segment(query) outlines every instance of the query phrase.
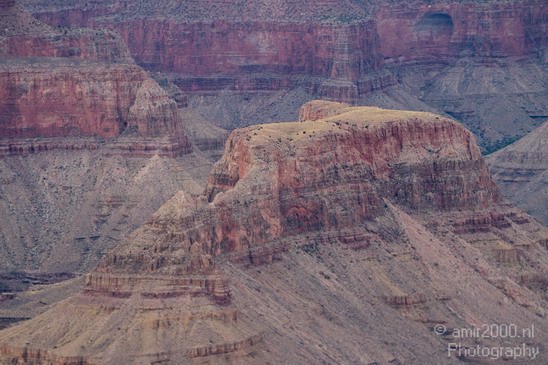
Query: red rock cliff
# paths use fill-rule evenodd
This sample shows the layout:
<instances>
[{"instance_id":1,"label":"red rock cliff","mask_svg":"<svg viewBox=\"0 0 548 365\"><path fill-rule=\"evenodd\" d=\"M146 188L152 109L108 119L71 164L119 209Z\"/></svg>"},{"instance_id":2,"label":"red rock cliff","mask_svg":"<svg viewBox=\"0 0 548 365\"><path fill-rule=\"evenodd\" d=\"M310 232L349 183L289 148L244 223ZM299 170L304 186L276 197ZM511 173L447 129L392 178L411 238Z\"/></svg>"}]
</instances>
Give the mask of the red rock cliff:
<instances>
[{"instance_id":1,"label":"red rock cliff","mask_svg":"<svg viewBox=\"0 0 548 365\"><path fill-rule=\"evenodd\" d=\"M519 57L537 56L546 44L546 25L543 19L548 11L541 0L531 0L523 2L445 2L432 4L420 1L387 5L380 2L364 5L324 1L316 2L311 6L302 1L291 1L269 4L247 3L237 11L237 4L228 2L219 7L214 4L182 2L163 1L153 6L137 7L129 2L118 2L109 6L99 6L80 9L73 7L33 6L39 17L51 23L113 28L119 31L139 64L151 69L180 74L178 85L185 91L216 90L228 87L237 90L277 90L292 86L296 83L305 84L314 92L328 97L354 101L373 90L392 85L397 81L384 79L373 71L389 65L439 62L447 63L464 56L471 56L485 59L510 56ZM295 79L294 75L319 77L339 82L321 87L322 81L310 80L306 83ZM112 17L100 18L104 13L119 14ZM162 17L163 10L172 15L168 18Z\"/></svg>"},{"instance_id":2,"label":"red rock cliff","mask_svg":"<svg viewBox=\"0 0 548 365\"><path fill-rule=\"evenodd\" d=\"M0 135L5 138L21 137L25 138L66 136L95 135L110 138L118 136L127 126L129 110L135 101L138 90L148 76L137 65L105 65L90 63L65 62L62 64L44 59L40 61L5 61L0 67L0 95L2 115L2 122L0 128Z\"/></svg>"},{"instance_id":3,"label":"red rock cliff","mask_svg":"<svg viewBox=\"0 0 548 365\"><path fill-rule=\"evenodd\" d=\"M546 24L541 19L546 16L547 10L542 1L526 1L528 2L474 3L449 2L430 4L404 3L394 6L381 7L375 16L377 29L380 39L380 52L384 57L386 62L440 61L445 62L461 56L484 57L523 57L532 55L536 56L538 51L546 41L541 35L546 32Z\"/></svg>"},{"instance_id":4,"label":"red rock cliff","mask_svg":"<svg viewBox=\"0 0 548 365\"><path fill-rule=\"evenodd\" d=\"M114 32L103 29L94 30L81 28L72 29L49 26L39 21L28 13L15 6L9 6L0 12L0 18L3 25L0 31L0 57L22 57L26 58L35 57L49 57L77 59L91 61L126 63L133 63L130 53L118 35Z\"/></svg>"},{"instance_id":5,"label":"red rock cliff","mask_svg":"<svg viewBox=\"0 0 548 365\"><path fill-rule=\"evenodd\" d=\"M75 29L70 30L48 26L33 18L27 12L12 6L0 12L0 18L5 25L0 32L0 136L3 140L2 150L14 152L46 149L67 145L67 141L32 142L16 147L14 139L45 137L101 137L111 139L122 135L132 137L134 141L126 140L124 150L154 149L154 143L143 146L143 139L163 137L171 147L165 147L168 154L184 153L190 151L190 144L183 133L176 103L139 67L134 63L120 38L110 31Z\"/></svg>"},{"instance_id":6,"label":"red rock cliff","mask_svg":"<svg viewBox=\"0 0 548 365\"><path fill-rule=\"evenodd\" d=\"M396 111L351 106L330 102L313 102L302 107L302 122L262 125L234 131L227 141L224 154L211 173L203 199L196 202L179 197L155 215L150 226L145 226L130 246L108 257L99 272L136 272L144 270L161 273L194 273L209 269L211 258L222 254L251 255L254 250L274 250L279 239L305 232L345 229L384 213L386 199L409 209L422 212L482 209L499 203L501 198L471 133L454 121L428 113ZM187 206L175 219L182 228L175 233L169 228L173 221L173 204ZM154 248L141 251L141 245L148 246L153 239ZM188 257L174 256L175 252L188 252Z\"/></svg>"},{"instance_id":7,"label":"red rock cliff","mask_svg":"<svg viewBox=\"0 0 548 365\"><path fill-rule=\"evenodd\" d=\"M180 191L147 222L105 257L101 265L87 276L84 290L34 319L0 333L0 359L13 364L26 356L36 362L66 364L76 358L82 363L127 364L159 362L256 364L280 361L313 364L332 355L317 350L317 343L330 343L335 329L346 350L333 346L335 353L352 359L347 363L371 363L377 359L411 358L420 358L424 364L447 358L446 341L433 334L429 319L434 313L463 328L493 315L493 303L508 302L500 310L525 323L543 312L542 284L548 262L544 246L546 231L518 210L503 204L471 134L458 123L435 114L356 107L338 103L312 102L303 107L300 122L269 124L234 131L227 142L224 155L213 170L204 193L196 199ZM395 330L419 333L422 337L400 353L400 345L385 349ZM368 341L365 350L351 342L357 332ZM515 281L517 259L530 264L519 265L522 286ZM535 343L542 343L546 337L543 332ZM425 351L439 345L440 352ZM357 319L368 325L353 326ZM457 362L452 356L445 364Z\"/></svg>"}]
</instances>

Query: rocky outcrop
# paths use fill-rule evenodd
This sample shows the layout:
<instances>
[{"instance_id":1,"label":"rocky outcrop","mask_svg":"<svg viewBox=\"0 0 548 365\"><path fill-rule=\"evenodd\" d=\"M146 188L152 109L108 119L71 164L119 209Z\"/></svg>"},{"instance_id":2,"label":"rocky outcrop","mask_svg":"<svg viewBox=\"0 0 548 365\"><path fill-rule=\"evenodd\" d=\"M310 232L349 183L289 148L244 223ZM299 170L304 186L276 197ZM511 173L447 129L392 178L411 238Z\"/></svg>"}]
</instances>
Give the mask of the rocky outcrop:
<instances>
[{"instance_id":1,"label":"rocky outcrop","mask_svg":"<svg viewBox=\"0 0 548 365\"><path fill-rule=\"evenodd\" d=\"M86 278L85 290L33 320L0 333L0 359L19 361L18 348L44 349L63 357L82 356L82 361L125 364L155 362L264 363L282 359L290 363L316 363L339 356L344 363L405 361L409 356L427 363L458 363L457 358L447 357L446 341L432 333L431 322L465 328L503 314L520 325L538 322L545 310L541 281L533 275L548 268L548 257L542 243L548 232L515 208L503 202L471 133L454 121L434 114L350 106L341 103L315 102L303 106L299 122L260 125L231 132L223 156L212 171L203 194L193 197L180 191L106 257ZM395 344L387 349L386 342L397 328L402 333L416 333L409 344ZM439 356L423 349L441 346ZM534 341L541 344L547 336L542 331ZM517 284L529 277L530 288ZM355 338L366 340L358 347ZM493 314L493 303L501 307Z\"/></svg>"},{"instance_id":2,"label":"rocky outcrop","mask_svg":"<svg viewBox=\"0 0 548 365\"><path fill-rule=\"evenodd\" d=\"M181 133L182 126L178 117L177 104L169 98L165 91L152 79L146 79L140 86L136 94L134 104L129 108L128 123L129 128L134 128L140 135L148 137L160 137L165 135Z\"/></svg>"},{"instance_id":3,"label":"rocky outcrop","mask_svg":"<svg viewBox=\"0 0 548 365\"><path fill-rule=\"evenodd\" d=\"M101 141L91 139L84 143L73 138L88 137L101 138L110 141L122 136L118 143L114 143L113 149L142 152L144 154L157 152L169 155L178 155L190 152L190 143L182 131L182 121L178 113L176 104L141 68L134 64L127 49L112 31L102 31L53 28L38 21L17 7L13 6L0 13L0 17L5 27L0 32L0 113L0 148L3 154L29 153L69 146L97 148ZM31 143L24 139L35 139Z\"/></svg>"},{"instance_id":4,"label":"rocky outcrop","mask_svg":"<svg viewBox=\"0 0 548 365\"><path fill-rule=\"evenodd\" d=\"M0 57L16 57L20 58L43 57L69 58L79 60L122 63L134 63L127 48L116 33L105 29L91 30L93 29L52 27L41 22L25 11L16 6L12 2L12 6L5 7L0 14L3 26L0 32Z\"/></svg>"},{"instance_id":5,"label":"rocky outcrop","mask_svg":"<svg viewBox=\"0 0 548 365\"><path fill-rule=\"evenodd\" d=\"M222 3L162 0L154 5L124 1L110 1L98 3L58 1L46 4L42 1L26 0L25 5L41 19L52 24L114 29L119 32L139 64L147 69L163 72L184 92L189 94L190 103L199 102L204 95L221 97L222 91L229 90L249 98L249 94L276 98L276 93L298 90L303 102L315 98L404 109L431 110L450 115L464 123L478 136L481 146L487 148L506 137L515 134L518 125L521 134L532 130L532 115L546 115L546 68L546 7L541 0L513 1L427 1L395 2L317 1L312 5L306 1L254 1ZM266 109L259 116L259 120L274 121L281 119L279 111ZM225 128L234 128L226 113L209 118ZM256 122L256 117L243 116L235 127L241 127ZM298 106L291 105L291 119L295 118ZM221 100L214 97L210 102L213 109ZM246 103L240 100L239 108L244 110Z\"/></svg>"},{"instance_id":6,"label":"rocky outcrop","mask_svg":"<svg viewBox=\"0 0 548 365\"><path fill-rule=\"evenodd\" d=\"M471 134L453 121L430 114L383 110L374 108L354 108L343 105L324 102L304 106L303 118L312 113L308 109L316 109L315 115L332 115L322 119L247 128L233 132L226 144L225 154L211 173L204 197L208 204L186 202L198 206L197 211L187 217L181 216L183 230L177 233L177 247L172 247L173 237L169 236L156 242L151 252L134 254L137 243L125 254L117 251L99 270L129 270L125 263L131 263L131 270L141 271L145 266L152 272L190 272L211 266L211 258L222 254L248 252L262 245L268 246L287 236L323 229L327 230L351 228L356 222L373 218L383 211L386 198L410 209L421 211L484 208L499 202L500 196ZM171 222L158 213L141 244L150 247L151 238L163 234ZM184 258L172 255L182 249L192 254ZM237 192L250 186L251 195ZM323 193L318 195L321 186Z\"/></svg>"},{"instance_id":7,"label":"rocky outcrop","mask_svg":"<svg viewBox=\"0 0 548 365\"><path fill-rule=\"evenodd\" d=\"M546 209L548 202L548 192L545 186L548 179L548 122L544 124L516 142L488 156L487 160L494 178L504 194L514 203L545 224L548 224L548 213Z\"/></svg>"},{"instance_id":8,"label":"rocky outcrop","mask_svg":"<svg viewBox=\"0 0 548 365\"><path fill-rule=\"evenodd\" d=\"M107 138L119 136L129 125L130 109L136 101L136 96L148 76L137 65L99 65L91 63L73 63L69 61L58 62L45 60L37 62L21 60L3 62L0 74L2 109L3 113L0 134L3 138L25 138L71 136L90 136L95 135Z\"/></svg>"}]
</instances>

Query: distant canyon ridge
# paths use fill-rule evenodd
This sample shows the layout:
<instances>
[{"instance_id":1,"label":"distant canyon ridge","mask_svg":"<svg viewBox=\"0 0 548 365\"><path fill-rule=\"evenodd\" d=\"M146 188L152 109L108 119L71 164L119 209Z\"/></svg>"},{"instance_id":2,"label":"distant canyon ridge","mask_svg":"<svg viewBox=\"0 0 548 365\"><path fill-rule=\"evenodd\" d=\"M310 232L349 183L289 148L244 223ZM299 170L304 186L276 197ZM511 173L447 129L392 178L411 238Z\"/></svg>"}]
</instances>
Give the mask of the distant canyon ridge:
<instances>
[{"instance_id":1,"label":"distant canyon ridge","mask_svg":"<svg viewBox=\"0 0 548 365\"><path fill-rule=\"evenodd\" d=\"M295 119L299 106L312 98L318 98L385 107L433 111L452 116L466 125L477 135L485 153L531 131L548 118L547 63L548 6L542 1L410 1L313 1L292 0L265 2L257 1L142 1L53 1L25 0L20 3L45 23L70 27L110 28L120 33L137 63L146 70L154 72L162 85L188 97L188 104L198 110L211 122L230 129L260 122Z\"/></svg>"}]
</instances>

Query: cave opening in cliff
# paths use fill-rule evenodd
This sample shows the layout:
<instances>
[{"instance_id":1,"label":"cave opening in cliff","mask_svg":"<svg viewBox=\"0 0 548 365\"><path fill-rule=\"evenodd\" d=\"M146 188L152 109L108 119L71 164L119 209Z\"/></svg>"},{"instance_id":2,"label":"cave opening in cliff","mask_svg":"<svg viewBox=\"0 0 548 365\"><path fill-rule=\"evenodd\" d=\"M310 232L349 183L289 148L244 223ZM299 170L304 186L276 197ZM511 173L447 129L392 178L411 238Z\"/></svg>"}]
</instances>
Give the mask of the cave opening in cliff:
<instances>
[{"instance_id":1,"label":"cave opening in cliff","mask_svg":"<svg viewBox=\"0 0 548 365\"><path fill-rule=\"evenodd\" d=\"M416 26L418 31L427 31L434 35L452 35L454 25L451 16L445 13L431 13L429 14L425 14L419 21Z\"/></svg>"}]
</instances>

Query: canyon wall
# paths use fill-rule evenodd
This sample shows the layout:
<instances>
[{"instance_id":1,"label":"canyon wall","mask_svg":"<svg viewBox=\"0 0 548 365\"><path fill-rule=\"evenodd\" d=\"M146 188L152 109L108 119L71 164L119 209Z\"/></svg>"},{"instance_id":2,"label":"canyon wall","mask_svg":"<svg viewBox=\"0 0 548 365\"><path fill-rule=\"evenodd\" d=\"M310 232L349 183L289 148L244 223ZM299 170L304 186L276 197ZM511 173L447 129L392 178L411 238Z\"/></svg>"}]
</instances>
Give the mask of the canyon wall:
<instances>
[{"instance_id":1,"label":"canyon wall","mask_svg":"<svg viewBox=\"0 0 548 365\"><path fill-rule=\"evenodd\" d=\"M149 221L123 240L86 278L83 290L34 319L0 332L0 363L13 363L27 358L32 363L144 364L154 362L199 364L206 362L247 364L277 362L316 364L336 357L344 363L408 363L412 358L424 363L459 364L457 356L447 356L447 338L432 332L432 321L444 323L449 328L464 328L503 317L520 326L545 323L546 303L543 292L548 262L545 245L547 230L502 200L471 133L454 121L431 113L386 110L319 101L303 106L300 121L254 126L232 132L220 161L214 166L203 193L195 197L180 191L157 211ZM539 347L548 335L540 328L529 344ZM405 334L409 342L386 345L396 332ZM480 339L482 346L500 346L498 339ZM478 343L476 338L462 341L471 346Z\"/></svg>"},{"instance_id":2,"label":"canyon wall","mask_svg":"<svg viewBox=\"0 0 548 365\"><path fill-rule=\"evenodd\" d=\"M539 1L526 1L524 2L449 2L428 4L410 3L382 7L376 15L377 29L380 39L380 52L384 57L386 62L396 62L400 63L428 61L433 62L448 62L463 56L478 57L488 62L490 58L507 57L543 57L543 51L546 46L546 24L543 20L547 13L546 5Z\"/></svg>"},{"instance_id":3,"label":"canyon wall","mask_svg":"<svg viewBox=\"0 0 548 365\"><path fill-rule=\"evenodd\" d=\"M148 68L169 73L177 73L195 80L182 85L188 90L205 90L230 86L230 76L243 76L258 73L275 73L287 80L289 75L304 75L346 80L356 83L358 79L385 65L425 62L449 63L462 56L480 57L484 58L541 56L546 44L546 8L541 1L532 0L523 2L449 2L430 4L420 2L406 3L361 5L365 8L350 17L352 7L330 4L343 14L330 14L322 4L315 4L316 9L302 9L301 13L288 13L284 3L278 4L282 12L262 13L266 5L260 6L252 2L232 18L227 15L234 4L223 4L223 15L216 13L216 7L204 6L203 12L198 12L199 4L183 4L176 8L173 2L163 1L153 7L138 7L130 2L118 2L109 7L104 5L68 9L54 5L44 6L34 1L25 2L41 19L53 24L98 27L105 26L119 31L138 63ZM246 85L252 89L288 87L287 84L265 85L256 80L256 85ZM163 7L173 11L165 18L160 11ZM216 80L202 77L216 75L228 77ZM305 6L304 2L296 1L296 6ZM196 16L190 16L188 12L196 11Z\"/></svg>"},{"instance_id":4,"label":"canyon wall","mask_svg":"<svg viewBox=\"0 0 548 365\"><path fill-rule=\"evenodd\" d=\"M141 224L167 199L180 189L196 192L196 180L201 181L211 165L210 161L201 155L189 157L192 147L185 131L185 123L177 105L149 74L135 63L119 35L110 30L68 29L44 24L12 1L4 1L0 6L0 214L3 218L0 227L0 272L22 271L45 272L83 272L94 266L104 252L116 245L121 238ZM223 144L223 135L211 131L211 143ZM220 149L216 144L211 149Z\"/></svg>"},{"instance_id":5,"label":"canyon wall","mask_svg":"<svg viewBox=\"0 0 548 365\"><path fill-rule=\"evenodd\" d=\"M0 140L2 154L22 153L81 145L97 149L98 143L92 139L96 137L112 140L118 137L124 137L119 144L120 149L148 153L154 150L163 154L174 155L189 153L191 149L190 143L182 131L182 121L177 109L177 105L133 60L119 36L109 30L70 29L58 28L46 25L12 3L6 3L0 14L3 26L0 32L0 94ZM92 137L83 144L69 138ZM154 138L164 138L153 142Z\"/></svg>"},{"instance_id":6,"label":"canyon wall","mask_svg":"<svg viewBox=\"0 0 548 365\"><path fill-rule=\"evenodd\" d=\"M102 65L65 62L61 65L45 60L41 62L31 61L3 62L0 83L1 87L0 97L2 101L2 122L0 133L4 138L23 138L96 135L107 138L112 138L120 135L128 125L129 110L136 100L136 94L148 76L137 65Z\"/></svg>"},{"instance_id":7,"label":"canyon wall","mask_svg":"<svg viewBox=\"0 0 548 365\"><path fill-rule=\"evenodd\" d=\"M163 0L152 5L142 1L117 1L76 3L65 1L46 2L35 0L24 0L24 5L45 22L57 25L114 29L120 33L137 62L146 69L161 72L187 94L190 106L197 107L209 121L230 129L262 121L291 120L297 117L298 105L313 98L343 101L355 104L438 112L456 118L474 132L485 151L490 151L505 138L526 134L548 115L546 83L547 7L540 0L512 1L377 2L329 1L309 3L301 0L268 2L250 1L245 2L229 1L221 3ZM259 112L239 114L235 111L217 110L216 106L225 102L227 90L242 98L233 97L226 103L234 105L233 109L244 110L251 103L269 106ZM269 104L283 104L284 113Z\"/></svg>"},{"instance_id":8,"label":"canyon wall","mask_svg":"<svg viewBox=\"0 0 548 365\"><path fill-rule=\"evenodd\" d=\"M95 61L113 63L134 63L127 48L116 33L105 29L66 28L49 26L39 21L29 13L16 6L15 2L11 2L10 5L4 5L0 14L4 26L0 31L0 56L4 58L41 58L45 57L66 58L77 60Z\"/></svg>"}]
</instances>

